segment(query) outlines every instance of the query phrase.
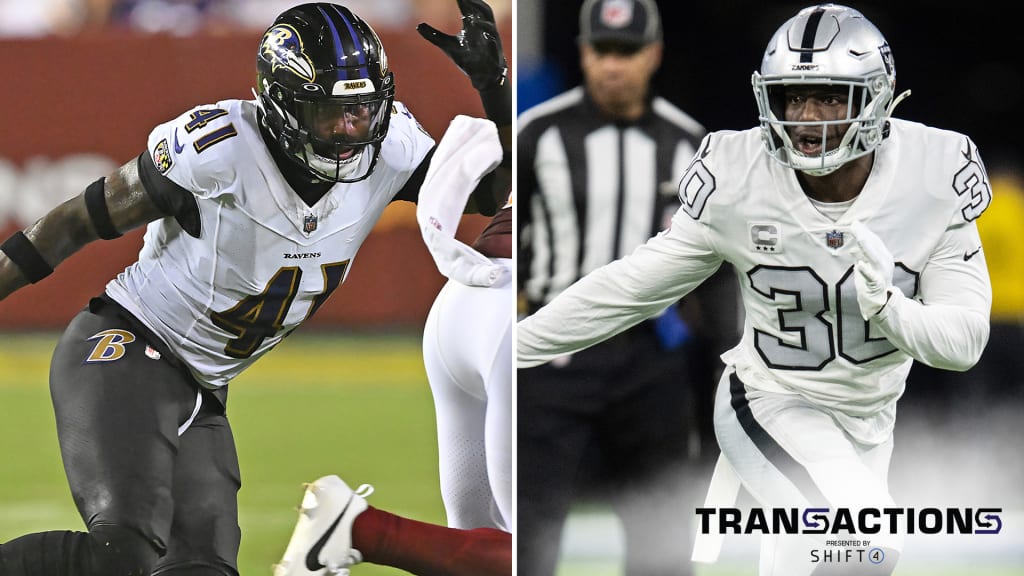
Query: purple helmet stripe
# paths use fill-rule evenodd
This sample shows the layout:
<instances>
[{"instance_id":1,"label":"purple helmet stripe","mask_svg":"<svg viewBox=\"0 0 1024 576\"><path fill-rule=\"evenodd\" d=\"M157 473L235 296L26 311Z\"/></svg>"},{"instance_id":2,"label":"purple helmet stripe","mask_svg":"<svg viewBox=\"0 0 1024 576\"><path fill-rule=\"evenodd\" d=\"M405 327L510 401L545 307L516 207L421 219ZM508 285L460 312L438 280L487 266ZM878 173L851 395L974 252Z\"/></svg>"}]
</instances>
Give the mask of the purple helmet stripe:
<instances>
[{"instance_id":1,"label":"purple helmet stripe","mask_svg":"<svg viewBox=\"0 0 1024 576\"><path fill-rule=\"evenodd\" d=\"M360 65L365 66L366 64L366 57L360 46L360 37L354 29L350 20L343 13L338 6L333 6L339 16L345 24L354 43L357 48L356 53L358 56Z\"/></svg>"},{"instance_id":2,"label":"purple helmet stripe","mask_svg":"<svg viewBox=\"0 0 1024 576\"><path fill-rule=\"evenodd\" d=\"M365 78L368 74L366 66L367 59L362 47L359 35L353 26L351 21L339 7L333 5L334 11L347 30L353 49L351 55L346 53L338 27L333 19L322 8L318 6L330 28L335 42L339 78L344 80L351 79ZM347 56L356 56L358 60L358 68L353 76L347 68Z\"/></svg>"},{"instance_id":3,"label":"purple helmet stripe","mask_svg":"<svg viewBox=\"0 0 1024 576\"><path fill-rule=\"evenodd\" d=\"M336 58L337 59L336 63L339 69L339 73L343 75L342 79L348 79L347 72L344 67L345 65L345 53L340 36L336 27L332 19L328 14L321 6L317 6L317 8L323 16L329 27L332 33Z\"/></svg>"}]
</instances>

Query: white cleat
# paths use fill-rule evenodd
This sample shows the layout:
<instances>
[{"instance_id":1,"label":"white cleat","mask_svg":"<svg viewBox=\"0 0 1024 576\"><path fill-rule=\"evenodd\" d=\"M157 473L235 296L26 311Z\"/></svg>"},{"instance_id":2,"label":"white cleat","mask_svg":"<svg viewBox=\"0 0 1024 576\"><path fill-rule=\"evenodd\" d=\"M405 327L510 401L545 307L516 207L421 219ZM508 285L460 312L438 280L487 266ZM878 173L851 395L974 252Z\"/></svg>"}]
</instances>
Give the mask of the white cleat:
<instances>
[{"instance_id":1,"label":"white cleat","mask_svg":"<svg viewBox=\"0 0 1024 576\"><path fill-rule=\"evenodd\" d=\"M362 554L352 547L352 528L355 518L368 507L366 499L373 491L373 486L364 484L353 490L337 476L331 475L320 478L307 486L301 505L299 519L281 562L274 566L274 576L321 576L327 574L338 576L349 576L349 567L362 561Z\"/></svg>"}]
</instances>

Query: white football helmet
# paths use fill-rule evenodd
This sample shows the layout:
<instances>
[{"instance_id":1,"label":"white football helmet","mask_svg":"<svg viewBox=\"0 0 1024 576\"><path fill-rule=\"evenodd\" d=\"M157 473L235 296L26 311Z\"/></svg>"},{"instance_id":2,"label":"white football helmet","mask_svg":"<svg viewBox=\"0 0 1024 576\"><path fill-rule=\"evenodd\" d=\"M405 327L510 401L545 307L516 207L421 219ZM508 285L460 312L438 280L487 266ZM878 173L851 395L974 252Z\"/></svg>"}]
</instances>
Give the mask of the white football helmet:
<instances>
[{"instance_id":1,"label":"white football helmet","mask_svg":"<svg viewBox=\"0 0 1024 576\"><path fill-rule=\"evenodd\" d=\"M894 99L895 69L890 47L879 30L857 10L836 4L823 4L805 8L779 28L768 44L759 72L753 72L752 81L763 139L769 156L787 166L814 176L828 175L847 162L872 152L887 134L887 120L896 106L910 91ZM847 118L833 121L802 122L785 120L785 87L795 85L826 85L845 88L848 92ZM802 125L820 127L822 135L821 154L810 156L796 150L786 128ZM830 150L826 137L828 125L849 125L838 146Z\"/></svg>"}]
</instances>

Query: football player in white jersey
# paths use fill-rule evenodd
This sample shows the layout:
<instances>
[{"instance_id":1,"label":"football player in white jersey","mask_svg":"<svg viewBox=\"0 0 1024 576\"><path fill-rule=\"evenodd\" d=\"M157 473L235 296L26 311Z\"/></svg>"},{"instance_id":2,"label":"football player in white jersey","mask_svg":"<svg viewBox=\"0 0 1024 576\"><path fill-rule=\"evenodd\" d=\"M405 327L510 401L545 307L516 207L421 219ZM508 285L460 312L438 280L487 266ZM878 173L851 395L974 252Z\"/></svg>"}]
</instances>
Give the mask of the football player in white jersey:
<instances>
[{"instance_id":1,"label":"football player in white jersey","mask_svg":"<svg viewBox=\"0 0 1024 576\"><path fill-rule=\"evenodd\" d=\"M467 199L481 178L498 164L511 165L512 103L508 101L503 123L461 116L454 118L437 148L420 193L416 216L425 242L441 273L449 279L436 297L425 324L423 340L424 363L434 400L437 424L441 490L449 526L464 529L491 527L511 534L515 527L514 470L514 376L512 344L514 317L512 212L513 194L509 194L503 206L469 247L455 237ZM459 54L457 39L421 24L420 31L464 69L470 67ZM473 2L460 2L464 12ZM474 80L477 89L485 88Z\"/></svg>"},{"instance_id":2,"label":"football player in white jersey","mask_svg":"<svg viewBox=\"0 0 1024 576\"><path fill-rule=\"evenodd\" d=\"M0 574L187 574L235 575L240 537L236 495L240 485L237 457L225 409L228 383L312 315L348 275L358 249L385 208L393 200L415 201L435 144L404 105L394 100L394 79L382 44L370 25L342 5L315 3L288 8L266 31L258 47L256 99L223 101L194 108L150 132L148 150L0 245L0 298L42 278L85 244L149 224L138 260L115 278L70 324L54 351L50 381L61 452L74 501L89 531L33 533L0 545ZM362 511L363 532L403 552L389 555L367 544L361 553L422 574L446 570L455 561L471 570L477 542L493 536L433 526L432 530L370 507ZM443 562L404 542L463 552ZM325 561L312 552L303 563L311 573L326 571ZM488 181L478 188L480 205L495 205Z\"/></svg>"},{"instance_id":3,"label":"football player in white jersey","mask_svg":"<svg viewBox=\"0 0 1024 576\"><path fill-rule=\"evenodd\" d=\"M988 179L975 143L965 135L889 117L896 104L893 53L881 33L857 10L830 4L805 8L776 31L752 80L761 126L745 131L712 133L706 137L679 186L682 205L668 228L629 256L591 273L533 316L518 323L518 366L532 366L589 346L655 314L693 289L725 262L735 265L741 286L746 322L740 343L722 356L726 369L718 388L714 422L722 456L711 491L728 507L728 478L738 479L763 508L882 508L894 505L886 484L896 406L913 360L942 369L965 371L979 359L989 336L990 283L975 222L992 200ZM870 536L874 557L852 555L852 564L814 562L813 549L825 543L806 534L762 536L760 575L891 574L902 545L899 529ZM714 556L698 545L696 556Z\"/></svg>"},{"instance_id":4,"label":"football player in white jersey","mask_svg":"<svg viewBox=\"0 0 1024 576\"><path fill-rule=\"evenodd\" d=\"M400 566L418 576L511 576L513 572L512 532L514 528L513 465L514 461L512 337L514 318L512 283L512 201L510 197L470 247L454 237L471 192L498 166L510 167L512 105L500 38L491 8L482 0L457 0L462 16L462 31L454 37L421 22L417 29L423 37L444 51L470 79L483 98L489 120L456 116L433 154L419 194L416 215L426 244L441 273L450 279L437 296L426 321L423 344L424 362L435 403L441 488L449 528L405 519L369 507L364 486L354 490L336 475L324 476L306 488L297 525L274 576L308 576L317 572L308 565L311 557L321 559L316 563L347 574L348 566L362 561ZM502 171L495 182L507 189L510 173Z\"/></svg>"},{"instance_id":5,"label":"football player in white jersey","mask_svg":"<svg viewBox=\"0 0 1024 576\"><path fill-rule=\"evenodd\" d=\"M514 409L513 329L515 324L515 295L512 281L512 196L470 247L454 237L465 202L484 170L503 158L497 131L489 121L459 116L452 123L438 147L420 195L416 214L424 239L442 273L449 279L437 296L426 321L423 343L424 363L433 394L437 421L441 487L449 526L460 528L492 527L513 532L515 516L513 456L515 450Z\"/></svg>"}]
</instances>

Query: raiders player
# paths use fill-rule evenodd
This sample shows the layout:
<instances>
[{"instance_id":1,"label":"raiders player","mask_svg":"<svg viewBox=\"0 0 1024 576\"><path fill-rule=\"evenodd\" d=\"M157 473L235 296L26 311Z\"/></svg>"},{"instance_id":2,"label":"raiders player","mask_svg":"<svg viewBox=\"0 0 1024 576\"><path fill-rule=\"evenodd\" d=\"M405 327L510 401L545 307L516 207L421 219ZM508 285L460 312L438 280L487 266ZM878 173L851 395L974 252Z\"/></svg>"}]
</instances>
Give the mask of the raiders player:
<instances>
[{"instance_id":1,"label":"raiders player","mask_svg":"<svg viewBox=\"0 0 1024 576\"><path fill-rule=\"evenodd\" d=\"M532 366L591 345L659 312L709 277L725 261L737 268L746 316L740 343L722 356L727 368L718 386L715 426L725 465L764 507L884 507L893 503L886 484L896 406L913 360L942 369L965 371L979 359L988 338L991 289L975 222L991 202L991 190L976 146L968 136L889 117L897 102L893 56L882 34L857 10L830 4L803 9L776 32L753 79L761 126L747 131L714 133L706 137L680 185L681 207L668 228L630 256L595 271L518 326L518 366ZM834 567L812 565L807 548L822 543L800 536L763 538L760 575L833 574ZM845 569L857 574L891 574L902 546L900 534L880 533L870 539L885 557Z\"/></svg>"},{"instance_id":2,"label":"raiders player","mask_svg":"<svg viewBox=\"0 0 1024 576\"><path fill-rule=\"evenodd\" d=\"M114 279L71 323L57 345L51 368L51 387L61 451L71 491L88 532L47 532L27 535L0 545L0 574L237 574L239 535L236 496L241 479L225 406L228 383L313 314L348 275L358 249L386 206L395 199L415 201L434 145L405 106L394 100L394 78L379 38L368 24L343 6L318 2L285 10L264 34L258 48L256 100L229 100L196 107L151 131L147 151L3 243L0 258L0 298L49 274L56 265L93 240L111 238L148 223L140 258ZM420 528L412 526L388 543L412 541L437 549L470 550L460 558L423 558L420 548L403 548L403 557L379 552L379 560L412 570L438 562L442 571L456 561L475 574L474 553L489 534ZM366 513L366 523L406 528L403 518ZM484 203L493 196L487 183L476 197Z\"/></svg>"}]
</instances>

